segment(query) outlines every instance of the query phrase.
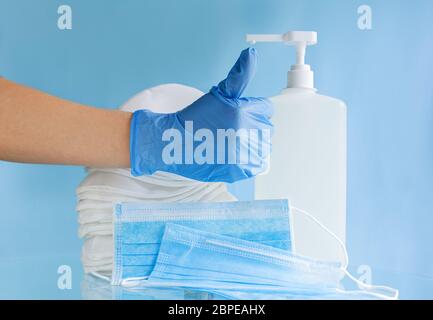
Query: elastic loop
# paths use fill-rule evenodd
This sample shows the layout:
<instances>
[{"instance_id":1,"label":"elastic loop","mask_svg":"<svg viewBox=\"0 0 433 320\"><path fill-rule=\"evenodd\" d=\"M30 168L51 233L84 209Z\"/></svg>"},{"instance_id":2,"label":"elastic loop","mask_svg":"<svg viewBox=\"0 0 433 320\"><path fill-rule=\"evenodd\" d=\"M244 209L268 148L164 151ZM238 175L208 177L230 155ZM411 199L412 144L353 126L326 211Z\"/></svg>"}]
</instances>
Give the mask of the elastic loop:
<instances>
[{"instance_id":1,"label":"elastic loop","mask_svg":"<svg viewBox=\"0 0 433 320\"><path fill-rule=\"evenodd\" d=\"M359 287L364 289L370 294L379 298L388 299L398 299L399 291L396 289L387 286L375 285L370 285L363 282L357 279L347 271L347 268L349 263L349 259L346 247L342 240L333 232L321 222L311 214L304 210L300 209L296 207L290 206L290 208L303 214L309 218L332 236L338 242L341 247L343 251L345 262L341 268L348 277L350 279L356 283ZM379 293L369 292L366 290L381 290L390 292L390 295L384 295Z\"/></svg>"}]
</instances>

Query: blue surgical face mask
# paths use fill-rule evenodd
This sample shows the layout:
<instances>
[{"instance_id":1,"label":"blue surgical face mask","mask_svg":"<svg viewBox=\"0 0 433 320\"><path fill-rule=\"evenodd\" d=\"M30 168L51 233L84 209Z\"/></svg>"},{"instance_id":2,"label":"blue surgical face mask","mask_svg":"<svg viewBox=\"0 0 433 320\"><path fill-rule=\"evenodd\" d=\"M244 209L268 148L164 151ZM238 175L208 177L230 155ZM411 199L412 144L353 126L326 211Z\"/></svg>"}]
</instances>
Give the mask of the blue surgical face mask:
<instances>
[{"instance_id":1,"label":"blue surgical face mask","mask_svg":"<svg viewBox=\"0 0 433 320\"><path fill-rule=\"evenodd\" d=\"M392 289L385 287L371 287L368 289L379 289L375 292L350 292L340 289L340 280L344 274L348 274L345 267L337 263L323 262L295 255L287 251L248 241L197 230L174 224L167 224L155 267L148 280L148 284L164 284L189 288L207 289L232 298L265 299L271 297L309 299L323 299L354 298L364 296L372 298L392 298L398 293ZM384 295L379 290L385 290Z\"/></svg>"},{"instance_id":2,"label":"blue surgical face mask","mask_svg":"<svg viewBox=\"0 0 433 320\"><path fill-rule=\"evenodd\" d=\"M137 204L124 203L116 206L114 218L114 263L112 279L112 283L117 285L126 280L139 280L146 279L152 271L155 264L166 223L170 222L200 230L206 231L233 237L288 251L291 251L291 240L289 222L289 208L287 200L267 200L263 201L239 202L207 203L191 203Z\"/></svg>"},{"instance_id":3,"label":"blue surgical face mask","mask_svg":"<svg viewBox=\"0 0 433 320\"><path fill-rule=\"evenodd\" d=\"M198 283L202 289L220 287L224 288L247 287L251 285L272 288L278 290L284 283L293 288L308 288L319 283L322 287L333 286L338 282L341 277L337 264L323 263L300 257L283 250L244 240L189 228L174 224L167 224L157 261L149 280L154 281L183 281L187 280L188 284Z\"/></svg>"}]
</instances>

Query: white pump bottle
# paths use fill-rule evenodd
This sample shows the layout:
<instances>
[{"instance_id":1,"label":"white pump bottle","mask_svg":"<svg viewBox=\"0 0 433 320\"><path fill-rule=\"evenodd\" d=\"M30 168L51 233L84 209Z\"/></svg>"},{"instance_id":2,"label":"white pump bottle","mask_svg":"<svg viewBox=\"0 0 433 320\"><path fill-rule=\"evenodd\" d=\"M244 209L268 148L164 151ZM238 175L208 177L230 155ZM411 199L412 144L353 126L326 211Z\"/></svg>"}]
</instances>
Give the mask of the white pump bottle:
<instances>
[{"instance_id":1,"label":"white pump bottle","mask_svg":"<svg viewBox=\"0 0 433 320\"><path fill-rule=\"evenodd\" d=\"M270 169L264 174L255 178L255 199L287 198L293 206L301 208L309 212L345 242L346 215L346 106L342 101L315 93L313 73L310 67L304 63L306 47L317 43L317 32L293 31L280 35L247 35L247 42L280 42L297 47L297 60L288 73L288 86L279 95L270 98L276 108L272 119L275 127L275 132L272 142L272 152L270 160ZM294 251L298 254L323 260L340 261L344 259L339 246L332 237L311 221L301 215L292 215Z\"/></svg>"}]
</instances>

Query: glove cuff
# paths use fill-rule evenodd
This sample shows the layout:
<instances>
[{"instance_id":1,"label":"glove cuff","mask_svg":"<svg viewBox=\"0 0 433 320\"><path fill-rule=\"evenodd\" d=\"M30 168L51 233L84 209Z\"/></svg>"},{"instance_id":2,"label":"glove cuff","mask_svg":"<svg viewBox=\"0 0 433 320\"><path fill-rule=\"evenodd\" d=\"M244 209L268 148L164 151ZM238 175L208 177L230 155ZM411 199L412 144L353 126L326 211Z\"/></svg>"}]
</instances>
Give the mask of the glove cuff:
<instances>
[{"instance_id":1,"label":"glove cuff","mask_svg":"<svg viewBox=\"0 0 433 320\"><path fill-rule=\"evenodd\" d=\"M131 172L132 176L150 175L161 168L161 162L162 128L165 128L169 122L170 114L166 114L154 113L148 110L138 110L133 113L130 126L130 154Z\"/></svg>"}]
</instances>

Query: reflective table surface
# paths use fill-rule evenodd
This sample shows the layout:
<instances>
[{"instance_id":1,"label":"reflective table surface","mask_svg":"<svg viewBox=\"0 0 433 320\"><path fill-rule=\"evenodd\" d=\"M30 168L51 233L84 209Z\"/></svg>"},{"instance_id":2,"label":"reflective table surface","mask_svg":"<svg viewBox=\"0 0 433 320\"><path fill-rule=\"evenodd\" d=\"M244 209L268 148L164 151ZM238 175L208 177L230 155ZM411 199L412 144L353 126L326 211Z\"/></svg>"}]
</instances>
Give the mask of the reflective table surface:
<instances>
[{"instance_id":1,"label":"reflective table surface","mask_svg":"<svg viewBox=\"0 0 433 320\"><path fill-rule=\"evenodd\" d=\"M142 288L138 290L116 286L112 286L106 281L83 273L79 256L74 255L25 257L6 259L0 259L0 299L119 299L170 300L174 299L181 300L223 299L225 298L214 293L174 288ZM399 289L401 299L433 299L433 279L417 275L373 270L373 284L387 285Z\"/></svg>"}]
</instances>

